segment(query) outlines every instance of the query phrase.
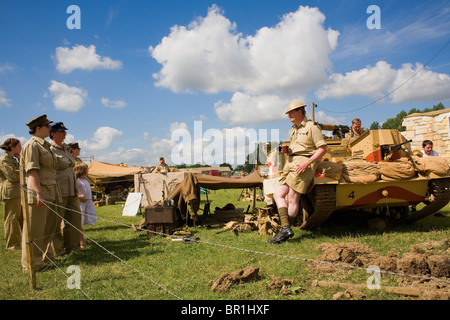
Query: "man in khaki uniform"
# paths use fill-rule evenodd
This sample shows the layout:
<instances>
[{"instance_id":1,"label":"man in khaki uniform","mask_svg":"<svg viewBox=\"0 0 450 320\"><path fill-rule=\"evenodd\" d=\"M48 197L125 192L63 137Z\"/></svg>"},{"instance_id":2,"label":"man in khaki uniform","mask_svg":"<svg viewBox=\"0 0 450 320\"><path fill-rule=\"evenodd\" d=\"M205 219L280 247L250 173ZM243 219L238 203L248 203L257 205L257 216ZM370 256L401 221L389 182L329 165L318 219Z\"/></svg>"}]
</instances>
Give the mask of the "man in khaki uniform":
<instances>
[{"instance_id":1,"label":"man in khaki uniform","mask_svg":"<svg viewBox=\"0 0 450 320\"><path fill-rule=\"evenodd\" d=\"M158 164L154 170L155 173L168 173L169 171L169 167L165 162L165 161L164 157L160 157L160 164Z\"/></svg>"},{"instance_id":2,"label":"man in khaki uniform","mask_svg":"<svg viewBox=\"0 0 450 320\"><path fill-rule=\"evenodd\" d=\"M53 242L55 253L57 256L80 249L81 229L81 220L82 216L78 198L76 178L74 168L76 161L71 155L69 146L64 143L67 129L62 122L57 122L51 126L50 133L50 139L51 150L57 158L57 181L60 189L62 200L58 211L60 216L57 216L57 225Z\"/></svg>"},{"instance_id":3,"label":"man in khaki uniform","mask_svg":"<svg viewBox=\"0 0 450 320\"><path fill-rule=\"evenodd\" d=\"M349 133L347 133L346 138L356 138L360 136L367 131L365 129L361 127L361 121L359 118L355 118L352 120L352 124L351 129Z\"/></svg>"},{"instance_id":4,"label":"man in khaki uniform","mask_svg":"<svg viewBox=\"0 0 450 320\"><path fill-rule=\"evenodd\" d=\"M307 119L305 115L305 104L298 101L294 101L288 105L286 113L293 124L290 133L289 157L284 167L274 194L274 199L277 205L278 210L281 222L281 231L273 238L268 241L272 243L281 243L286 241L293 236L293 232L290 226L289 217L295 218L299 211L300 196L307 193L313 180L317 166L316 161L320 161L321 157L327 152L327 146L320 129L315 125L313 121ZM288 194L288 203L284 200Z\"/></svg>"},{"instance_id":5,"label":"man in khaki uniform","mask_svg":"<svg viewBox=\"0 0 450 320\"><path fill-rule=\"evenodd\" d=\"M28 230L29 240L33 247L34 263L36 271L44 271L49 267L46 263L46 258L54 260L54 253L51 245L55 228L57 207L54 204L60 202L59 189L57 183L56 176L57 162L56 158L50 149L50 145L45 139L49 134L51 121L47 119L46 115L42 115L31 120L26 124L30 129L31 139L24 144L20 161L20 168L26 177L28 221L23 223L28 223ZM24 271L27 271L28 265L25 237L23 235L22 250L22 264Z\"/></svg>"}]
</instances>

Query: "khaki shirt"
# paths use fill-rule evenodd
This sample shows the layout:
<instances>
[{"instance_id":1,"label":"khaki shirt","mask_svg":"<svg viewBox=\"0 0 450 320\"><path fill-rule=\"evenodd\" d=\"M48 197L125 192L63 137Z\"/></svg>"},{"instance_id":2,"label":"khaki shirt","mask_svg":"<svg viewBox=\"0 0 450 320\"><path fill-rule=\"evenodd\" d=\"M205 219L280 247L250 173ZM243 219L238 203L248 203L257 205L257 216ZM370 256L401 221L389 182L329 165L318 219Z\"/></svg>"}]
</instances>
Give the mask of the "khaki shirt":
<instances>
[{"instance_id":1,"label":"khaki shirt","mask_svg":"<svg viewBox=\"0 0 450 320\"><path fill-rule=\"evenodd\" d=\"M59 197L59 189L57 185L56 175L57 167L57 161L50 148L49 142L37 136L32 136L32 138L26 142L22 149L22 153L20 161L20 167L26 174L33 169L37 170L41 186L45 200L50 201L60 200ZM36 202L33 191L28 189L28 203L35 204Z\"/></svg>"},{"instance_id":2,"label":"khaki shirt","mask_svg":"<svg viewBox=\"0 0 450 320\"><path fill-rule=\"evenodd\" d=\"M75 173L74 168L76 162L72 155L69 148L64 142L61 148L57 143L50 139L51 150L56 157L57 161L57 181L61 192L61 196L64 197L77 196L77 185Z\"/></svg>"},{"instance_id":3,"label":"khaki shirt","mask_svg":"<svg viewBox=\"0 0 450 320\"><path fill-rule=\"evenodd\" d=\"M299 126L293 125L290 132L290 138L289 155L300 155L309 157L320 147L326 145L326 143L321 131L314 123L313 121L309 120L305 117L301 124Z\"/></svg>"},{"instance_id":4,"label":"khaki shirt","mask_svg":"<svg viewBox=\"0 0 450 320\"><path fill-rule=\"evenodd\" d=\"M346 138L356 138L360 136L367 131L365 129L361 127L360 133L357 133L352 127L350 131L350 132L346 134Z\"/></svg>"},{"instance_id":5,"label":"khaki shirt","mask_svg":"<svg viewBox=\"0 0 450 320\"><path fill-rule=\"evenodd\" d=\"M0 158L0 200L5 200L9 199L20 198L20 186L19 179L20 181L19 167L19 163L16 158L10 156L6 151Z\"/></svg>"},{"instance_id":6,"label":"khaki shirt","mask_svg":"<svg viewBox=\"0 0 450 320\"><path fill-rule=\"evenodd\" d=\"M161 171L164 170L167 172L169 172L169 170L170 170L168 165L165 163L163 164L161 164L157 165L154 171L155 172Z\"/></svg>"}]
</instances>

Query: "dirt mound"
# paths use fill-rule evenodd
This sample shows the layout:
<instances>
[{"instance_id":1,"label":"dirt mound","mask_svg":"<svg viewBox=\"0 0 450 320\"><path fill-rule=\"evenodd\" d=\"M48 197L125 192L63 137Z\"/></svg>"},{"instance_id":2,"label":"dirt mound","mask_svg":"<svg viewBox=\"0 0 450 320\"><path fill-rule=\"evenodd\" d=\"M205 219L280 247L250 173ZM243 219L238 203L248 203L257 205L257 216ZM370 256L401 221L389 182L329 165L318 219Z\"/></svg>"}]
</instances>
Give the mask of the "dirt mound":
<instances>
[{"instance_id":1,"label":"dirt mound","mask_svg":"<svg viewBox=\"0 0 450 320\"><path fill-rule=\"evenodd\" d=\"M298 291L299 288L290 289L294 283L294 279L284 279L280 277L272 276L272 282L268 285L268 289L271 290L279 291L281 294L286 295L292 294L294 292Z\"/></svg>"},{"instance_id":2,"label":"dirt mound","mask_svg":"<svg viewBox=\"0 0 450 320\"><path fill-rule=\"evenodd\" d=\"M450 239L444 239L440 241L432 241L416 245L410 247L410 251L405 253L401 256L391 251L385 257L374 251L369 246L359 243L341 243L337 244L323 243L315 248L323 253L317 257L317 260L334 263L366 268L372 265L379 266L382 271L388 271L401 274L423 276L449 280L450 276ZM425 279L418 280L402 276L398 282L400 286L419 286L425 290L444 290L444 297L448 296L450 285L445 282L430 281ZM317 273L327 273L336 272L336 266L329 264L314 263L313 261L312 266ZM436 292L428 292L424 291L420 298L427 299L430 297L436 297Z\"/></svg>"},{"instance_id":3,"label":"dirt mound","mask_svg":"<svg viewBox=\"0 0 450 320\"><path fill-rule=\"evenodd\" d=\"M259 268L247 267L242 269L234 271L230 273L224 273L215 281L210 281L208 285L211 285L211 290L216 291L228 291L232 285L242 282L254 281L258 279Z\"/></svg>"}]
</instances>

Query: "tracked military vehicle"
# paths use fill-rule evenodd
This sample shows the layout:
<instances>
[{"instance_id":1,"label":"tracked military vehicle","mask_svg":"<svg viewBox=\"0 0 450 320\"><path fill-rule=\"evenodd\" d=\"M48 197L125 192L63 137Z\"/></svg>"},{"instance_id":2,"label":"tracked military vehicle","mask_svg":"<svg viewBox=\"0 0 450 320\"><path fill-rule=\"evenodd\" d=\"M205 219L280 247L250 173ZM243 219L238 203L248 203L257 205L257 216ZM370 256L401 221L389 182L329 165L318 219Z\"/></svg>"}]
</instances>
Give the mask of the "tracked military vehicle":
<instances>
[{"instance_id":1,"label":"tracked military vehicle","mask_svg":"<svg viewBox=\"0 0 450 320\"><path fill-rule=\"evenodd\" d=\"M354 139L344 138L344 134L349 131L349 127L318 124L323 130L333 131L333 139L326 139L328 146L328 152L318 164L314 184L310 193L301 197L301 205L303 212L301 229L311 229L319 226L334 212L362 209L372 215L387 219L392 223L399 223L419 220L437 212L448 204L450 200L450 168L446 159L442 157L430 157L422 158L414 156L411 150L410 141L406 140L399 131L387 129L371 130ZM359 166L360 170L352 178L352 169ZM433 160L438 166L428 166L429 160Z\"/></svg>"}]
</instances>

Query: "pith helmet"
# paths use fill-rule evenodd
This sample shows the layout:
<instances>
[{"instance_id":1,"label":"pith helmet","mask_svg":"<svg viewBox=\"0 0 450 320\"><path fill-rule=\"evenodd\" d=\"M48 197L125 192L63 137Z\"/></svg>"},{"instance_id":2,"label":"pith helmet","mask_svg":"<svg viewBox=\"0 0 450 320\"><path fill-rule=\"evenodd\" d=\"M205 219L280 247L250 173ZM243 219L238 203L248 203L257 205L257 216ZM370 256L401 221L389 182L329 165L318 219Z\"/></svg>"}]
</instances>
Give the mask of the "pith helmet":
<instances>
[{"instance_id":1,"label":"pith helmet","mask_svg":"<svg viewBox=\"0 0 450 320\"><path fill-rule=\"evenodd\" d=\"M307 105L302 102L298 101L294 101L290 103L287 108L286 114L290 113L289 112L298 108L302 108L307 107L305 106Z\"/></svg>"},{"instance_id":2,"label":"pith helmet","mask_svg":"<svg viewBox=\"0 0 450 320\"><path fill-rule=\"evenodd\" d=\"M41 127L49 124L54 122L48 120L46 114L39 116L32 119L25 124L31 129L33 129L37 127L37 126L41 126Z\"/></svg>"}]
</instances>

